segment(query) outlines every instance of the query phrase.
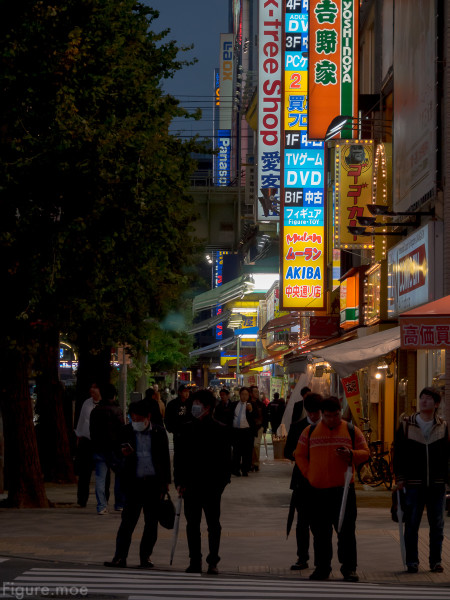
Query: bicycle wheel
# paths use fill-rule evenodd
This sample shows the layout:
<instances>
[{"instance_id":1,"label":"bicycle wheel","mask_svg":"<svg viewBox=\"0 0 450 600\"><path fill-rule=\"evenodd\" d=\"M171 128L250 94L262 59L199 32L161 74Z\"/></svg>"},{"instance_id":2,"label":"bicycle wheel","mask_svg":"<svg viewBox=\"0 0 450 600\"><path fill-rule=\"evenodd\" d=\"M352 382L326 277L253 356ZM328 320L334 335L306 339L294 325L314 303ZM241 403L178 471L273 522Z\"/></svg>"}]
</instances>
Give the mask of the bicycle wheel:
<instances>
[{"instance_id":1,"label":"bicycle wheel","mask_svg":"<svg viewBox=\"0 0 450 600\"><path fill-rule=\"evenodd\" d=\"M369 485L373 487L377 485L371 466L372 459L368 459L370 460L362 464L357 467L357 477L361 484Z\"/></svg>"},{"instance_id":2,"label":"bicycle wheel","mask_svg":"<svg viewBox=\"0 0 450 600\"><path fill-rule=\"evenodd\" d=\"M376 487L380 485L384 482L384 480L382 472L382 468L380 464L380 461L385 459L375 458L370 462L370 467L372 472L373 482L371 485L374 487Z\"/></svg>"},{"instance_id":3,"label":"bicycle wheel","mask_svg":"<svg viewBox=\"0 0 450 600\"><path fill-rule=\"evenodd\" d=\"M383 458L379 458L379 471L383 478L383 482L386 488L389 490L392 488L393 479L391 469L389 463Z\"/></svg>"}]
</instances>

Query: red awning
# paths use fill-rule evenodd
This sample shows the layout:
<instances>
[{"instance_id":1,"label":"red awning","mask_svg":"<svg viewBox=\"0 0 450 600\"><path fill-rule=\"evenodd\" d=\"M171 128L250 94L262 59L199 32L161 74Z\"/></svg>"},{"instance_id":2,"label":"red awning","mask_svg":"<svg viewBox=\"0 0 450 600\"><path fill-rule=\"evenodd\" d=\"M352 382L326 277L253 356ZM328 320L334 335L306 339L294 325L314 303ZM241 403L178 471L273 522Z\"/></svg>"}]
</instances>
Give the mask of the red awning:
<instances>
[{"instance_id":1,"label":"red awning","mask_svg":"<svg viewBox=\"0 0 450 600\"><path fill-rule=\"evenodd\" d=\"M414 350L419 349L445 349L450 348L450 295L413 309L399 315L399 319L401 335L401 348Z\"/></svg>"}]
</instances>

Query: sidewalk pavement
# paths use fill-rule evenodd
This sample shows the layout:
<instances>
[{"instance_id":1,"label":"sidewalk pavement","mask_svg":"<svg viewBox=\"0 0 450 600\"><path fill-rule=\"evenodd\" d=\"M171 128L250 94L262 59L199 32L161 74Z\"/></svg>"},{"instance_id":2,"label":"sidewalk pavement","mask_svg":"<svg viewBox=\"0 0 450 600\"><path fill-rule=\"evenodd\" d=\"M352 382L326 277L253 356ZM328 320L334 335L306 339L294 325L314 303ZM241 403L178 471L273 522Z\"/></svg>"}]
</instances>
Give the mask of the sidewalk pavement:
<instances>
[{"instance_id":1,"label":"sidewalk pavement","mask_svg":"<svg viewBox=\"0 0 450 600\"><path fill-rule=\"evenodd\" d=\"M286 522L291 494L289 487L292 465L288 460L274 460L271 445L268 458L262 445L260 471L245 478L232 477L232 482L225 490L222 502L222 532L220 573L298 578L307 578L313 569L312 542L311 549L310 569L302 572L291 571L289 566L296 561L295 521L290 534L286 540ZM47 496L56 505L50 509L0 509L0 556L22 557L61 562L72 562L95 566L103 565L103 561L113 559L115 545L115 538L122 514L113 511L103 516L97 515L93 484L87 508L79 508L76 503L76 485L47 484ZM357 523L358 571L361 581L450 586L450 517L446 517L443 557L444 574L430 573L428 565L428 528L425 514L419 538L420 571L416 574L406 574L401 561L398 525L391 520L390 509L391 493L383 488L368 488L357 485L358 518ZM159 536L152 559L157 570L184 571L189 562L183 514L173 565L169 566L170 552L172 545L172 532L159 527ZM142 516L134 534L128 562L129 566L138 565L138 550L143 521ZM335 545L332 578L341 580ZM207 555L206 526L203 519L202 530L203 554ZM176 500L176 492L171 485L171 499Z\"/></svg>"}]
</instances>

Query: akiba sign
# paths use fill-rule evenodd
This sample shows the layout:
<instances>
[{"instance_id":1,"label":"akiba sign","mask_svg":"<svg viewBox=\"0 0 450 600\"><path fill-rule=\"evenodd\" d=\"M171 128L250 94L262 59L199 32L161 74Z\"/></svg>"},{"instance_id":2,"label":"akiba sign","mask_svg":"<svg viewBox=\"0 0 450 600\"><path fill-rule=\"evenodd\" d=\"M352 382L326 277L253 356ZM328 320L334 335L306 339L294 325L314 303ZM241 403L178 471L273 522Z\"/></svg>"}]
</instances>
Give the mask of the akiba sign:
<instances>
[{"instance_id":1,"label":"akiba sign","mask_svg":"<svg viewBox=\"0 0 450 600\"><path fill-rule=\"evenodd\" d=\"M325 230L326 220L324 186L324 151L323 142L309 140L307 135L308 119L308 2L304 0L286 0L283 17L285 44L283 56L283 116L281 196L281 266L280 305L282 310L322 310L326 309L325 288L326 257L325 252Z\"/></svg>"},{"instance_id":2,"label":"akiba sign","mask_svg":"<svg viewBox=\"0 0 450 600\"><path fill-rule=\"evenodd\" d=\"M280 181L280 137L281 133L282 55L282 20L281 0L260 0L259 11L259 28L260 34L259 51L258 122L258 155L257 174L258 196L271 204L263 211L263 203L258 202L258 220L278 220L279 216L278 212Z\"/></svg>"}]
</instances>

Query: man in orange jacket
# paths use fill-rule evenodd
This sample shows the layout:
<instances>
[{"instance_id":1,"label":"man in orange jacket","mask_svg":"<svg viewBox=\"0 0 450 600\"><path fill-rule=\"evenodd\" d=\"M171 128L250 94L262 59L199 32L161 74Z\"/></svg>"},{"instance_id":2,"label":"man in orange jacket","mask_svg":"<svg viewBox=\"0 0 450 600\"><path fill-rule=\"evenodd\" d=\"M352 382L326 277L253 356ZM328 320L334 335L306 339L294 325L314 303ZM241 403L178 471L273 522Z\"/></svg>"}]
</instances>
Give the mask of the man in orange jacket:
<instances>
[{"instance_id":1,"label":"man in orange jacket","mask_svg":"<svg viewBox=\"0 0 450 600\"><path fill-rule=\"evenodd\" d=\"M309 577L313 580L327 580L331 572L333 526L337 530L342 500L345 477L348 466L356 466L366 461L369 457L369 450L362 431L342 419L339 398L329 397L321 401L322 421L315 426L309 426L303 431L295 452L295 461L301 472L308 480L311 486L311 505L310 525L314 540L314 554L315 570ZM356 497L352 478L348 493L345 514L341 530L338 534L338 558L341 564L341 571L345 581L357 582L359 578L356 572L357 556L355 531L356 515Z\"/></svg>"}]
</instances>

